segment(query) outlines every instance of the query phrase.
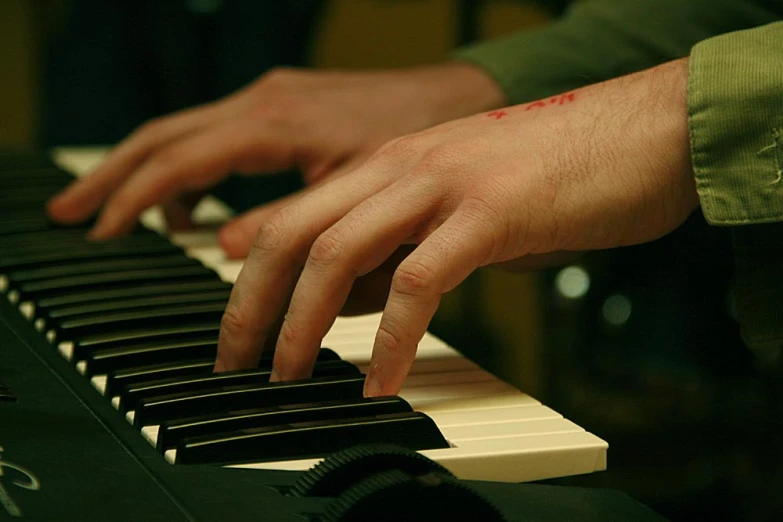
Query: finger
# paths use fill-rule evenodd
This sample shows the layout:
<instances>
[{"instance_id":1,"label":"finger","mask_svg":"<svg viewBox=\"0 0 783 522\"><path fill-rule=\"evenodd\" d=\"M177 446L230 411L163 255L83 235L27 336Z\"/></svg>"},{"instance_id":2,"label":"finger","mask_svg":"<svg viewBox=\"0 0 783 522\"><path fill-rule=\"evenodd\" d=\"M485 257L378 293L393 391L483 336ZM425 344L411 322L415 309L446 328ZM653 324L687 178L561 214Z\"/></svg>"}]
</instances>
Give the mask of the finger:
<instances>
[{"instance_id":1,"label":"finger","mask_svg":"<svg viewBox=\"0 0 783 522\"><path fill-rule=\"evenodd\" d=\"M163 211L167 226L169 231L181 231L193 228L192 214L195 207L206 193L202 191L180 194L172 200L168 201L163 204Z\"/></svg>"},{"instance_id":2,"label":"finger","mask_svg":"<svg viewBox=\"0 0 783 522\"><path fill-rule=\"evenodd\" d=\"M301 275L298 281L276 346L273 379L288 380L305 378L310 375L322 340L345 303L355 280L380 266L404 242L418 231L438 209L439 194L423 187L424 183L407 182L395 184L363 202L318 237L313 244Z\"/></svg>"},{"instance_id":3,"label":"finger","mask_svg":"<svg viewBox=\"0 0 783 522\"><path fill-rule=\"evenodd\" d=\"M295 202L309 192L307 188L294 194L289 195L250 210L235 218L222 226L218 234L218 240L221 247L229 258L243 258L247 256L260 227L268 219L281 209Z\"/></svg>"},{"instance_id":4,"label":"finger","mask_svg":"<svg viewBox=\"0 0 783 522\"><path fill-rule=\"evenodd\" d=\"M375 340L364 392L366 396L397 395L414 360L417 347L434 315L443 294L457 286L474 270L483 264L491 248L490 234L485 224L468 216L461 208L419 245L399 266L394 275L389 295Z\"/></svg>"},{"instance_id":5,"label":"finger","mask_svg":"<svg viewBox=\"0 0 783 522\"><path fill-rule=\"evenodd\" d=\"M263 222L231 294L221 326L216 366L225 369L239 369L248 367L257 360L277 318L281 315L311 245L317 236L362 201L385 186L388 182L382 177L376 177L357 172L355 176L347 176L324 186L287 206Z\"/></svg>"},{"instance_id":6,"label":"finger","mask_svg":"<svg viewBox=\"0 0 783 522\"><path fill-rule=\"evenodd\" d=\"M404 245L396 250L393 254L376 269L366 275L360 277L354 282L349 295L339 315L344 316L361 315L381 311L385 304L390 288L393 275L400 262L413 251L413 245Z\"/></svg>"},{"instance_id":7,"label":"finger","mask_svg":"<svg viewBox=\"0 0 783 522\"><path fill-rule=\"evenodd\" d=\"M182 112L144 125L113 149L107 158L89 175L76 181L49 201L47 208L49 215L56 221L71 223L83 221L93 214L106 200L139 166L153 151L185 135L211 125L222 117L223 111L221 104L211 104Z\"/></svg>"},{"instance_id":8,"label":"finger","mask_svg":"<svg viewBox=\"0 0 783 522\"><path fill-rule=\"evenodd\" d=\"M243 258L247 256L259 228L263 222L283 207L292 203L326 183L335 181L353 171L359 165L366 160L362 157L340 165L330 172L327 177L318 177L316 182L295 193L281 198L248 211L225 224L221 229L217 239L228 258Z\"/></svg>"},{"instance_id":9,"label":"finger","mask_svg":"<svg viewBox=\"0 0 783 522\"><path fill-rule=\"evenodd\" d=\"M246 165L253 162L263 169L289 166L293 154L292 143L267 128L257 128L247 122L240 124L228 122L178 141L154 155L112 195L105 206L91 235L92 239L104 239L123 234L130 229L141 212L150 207L174 196L180 192L207 188L215 184L238 165Z\"/></svg>"}]
</instances>

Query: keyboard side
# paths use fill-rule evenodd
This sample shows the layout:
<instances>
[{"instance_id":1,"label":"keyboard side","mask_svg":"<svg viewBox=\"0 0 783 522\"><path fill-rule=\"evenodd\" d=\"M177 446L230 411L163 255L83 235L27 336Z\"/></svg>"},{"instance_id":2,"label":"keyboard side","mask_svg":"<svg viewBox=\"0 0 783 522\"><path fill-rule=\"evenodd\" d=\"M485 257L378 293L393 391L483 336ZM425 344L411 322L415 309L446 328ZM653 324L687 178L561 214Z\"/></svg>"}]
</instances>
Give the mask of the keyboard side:
<instances>
[{"instance_id":1,"label":"keyboard side","mask_svg":"<svg viewBox=\"0 0 783 522\"><path fill-rule=\"evenodd\" d=\"M260 512L269 521L301 520L296 511L316 509L318 503L283 497L274 486L289 484L297 474L277 472L246 472L206 466L172 467L139 435L32 327L5 299L0 299L0 385L5 399L0 401L0 520L13 519L51 521L120 521L140 520L165 522L220 520L231 512L233 521L257 520Z\"/></svg>"}]
</instances>

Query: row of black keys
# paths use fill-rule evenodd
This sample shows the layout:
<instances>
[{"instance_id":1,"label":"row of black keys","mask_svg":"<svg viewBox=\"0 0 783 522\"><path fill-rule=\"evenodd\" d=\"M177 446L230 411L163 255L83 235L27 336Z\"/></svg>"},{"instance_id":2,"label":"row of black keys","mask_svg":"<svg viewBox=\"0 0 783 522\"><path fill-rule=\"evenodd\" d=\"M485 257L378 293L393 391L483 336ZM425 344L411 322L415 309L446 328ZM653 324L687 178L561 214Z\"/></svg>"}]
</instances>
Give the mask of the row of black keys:
<instances>
[{"instance_id":1,"label":"row of black keys","mask_svg":"<svg viewBox=\"0 0 783 522\"><path fill-rule=\"evenodd\" d=\"M87 378L105 375L104 395L119 398L118 409L123 413L132 411L135 426L159 425L158 450L177 449L177 463L226 463L319 457L352 444L367 442L397 442L419 450L448 446L434 423L398 397L363 399L363 376L355 366L340 359L332 350L322 349L312 379L283 383L268 383L272 359L263 357L257 369L212 374L221 316L232 287L157 233L141 229L127 237L103 243L85 242L86 227L62 228L48 222L41 208L51 194L71 181L70 176L32 155L26 163L18 157L0 155L0 287L34 323L35 327L63 352Z\"/></svg>"}]
</instances>

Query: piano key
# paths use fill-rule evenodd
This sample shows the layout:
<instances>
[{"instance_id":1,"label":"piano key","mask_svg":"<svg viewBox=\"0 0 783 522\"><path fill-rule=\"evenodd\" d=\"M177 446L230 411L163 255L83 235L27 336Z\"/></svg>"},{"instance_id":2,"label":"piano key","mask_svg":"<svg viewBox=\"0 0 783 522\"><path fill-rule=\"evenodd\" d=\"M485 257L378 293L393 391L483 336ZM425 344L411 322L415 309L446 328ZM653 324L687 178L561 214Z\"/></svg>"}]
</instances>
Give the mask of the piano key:
<instances>
[{"instance_id":1,"label":"piano key","mask_svg":"<svg viewBox=\"0 0 783 522\"><path fill-rule=\"evenodd\" d=\"M178 444L176 452L176 464L232 463L251 460L258 461L309 456L324 456L356 444L372 443L393 443L419 450L449 447L433 422L424 414L413 412L378 415L358 418L313 421L242 430L222 435L195 437L183 440Z\"/></svg>"},{"instance_id":2,"label":"piano key","mask_svg":"<svg viewBox=\"0 0 783 522\"><path fill-rule=\"evenodd\" d=\"M0 220L0 235L4 236L23 233L45 231L58 229L58 227L49 221L45 216L37 215L30 215L26 216L17 216L12 220ZM86 228L83 233L87 232Z\"/></svg>"},{"instance_id":3,"label":"piano key","mask_svg":"<svg viewBox=\"0 0 783 522\"><path fill-rule=\"evenodd\" d=\"M116 311L167 305L200 303L218 301L222 300L227 302L231 292L230 288L226 287L220 289L203 292L170 293L136 298L106 300L95 303L81 304L55 308L46 312L44 317L50 320L61 321L67 318L82 316L97 313L107 313Z\"/></svg>"},{"instance_id":4,"label":"piano key","mask_svg":"<svg viewBox=\"0 0 783 522\"><path fill-rule=\"evenodd\" d=\"M146 343L111 349L95 350L87 354L84 359L86 366L84 374L88 376L115 371L122 369L181 362L193 359L211 358L213 362L217 352L217 335L185 340L179 340L155 343Z\"/></svg>"},{"instance_id":5,"label":"piano key","mask_svg":"<svg viewBox=\"0 0 783 522\"><path fill-rule=\"evenodd\" d=\"M461 358L439 359L416 359L413 364L409 372L409 375L423 374L443 372L455 372L473 370L481 370L480 366L466 358ZM369 361L362 363L358 363L354 360L352 360L357 366L362 373L368 373L369 369Z\"/></svg>"},{"instance_id":6,"label":"piano key","mask_svg":"<svg viewBox=\"0 0 783 522\"><path fill-rule=\"evenodd\" d=\"M344 401L329 401L305 404L278 406L227 412L223 414L193 417L165 423L159 426L147 426L143 428L143 434L160 452L174 448L183 439L199 436L299 422L360 417L396 413L412 412L411 406L398 397L378 397Z\"/></svg>"},{"instance_id":7,"label":"piano key","mask_svg":"<svg viewBox=\"0 0 783 522\"><path fill-rule=\"evenodd\" d=\"M420 451L421 454L438 462L461 479L490 480L512 482L532 481L565 476L605 469L607 444L594 435L583 430L573 431L570 423L562 425L564 431L536 434L526 434L494 438L465 440L448 448ZM231 467L254 469L270 469L300 471L309 469L323 459L302 459L289 461L257 462L232 465ZM177 457L177 450L168 450L165 458L173 463ZM441 429L448 441L448 429Z\"/></svg>"},{"instance_id":8,"label":"piano key","mask_svg":"<svg viewBox=\"0 0 783 522\"><path fill-rule=\"evenodd\" d=\"M113 302L113 301L153 296L193 293L220 290L231 290L231 284L210 277L192 280L186 279L170 282L163 282L157 281L124 287L105 289L89 289L37 300L34 306L45 314L48 310L88 303Z\"/></svg>"},{"instance_id":9,"label":"piano key","mask_svg":"<svg viewBox=\"0 0 783 522\"><path fill-rule=\"evenodd\" d=\"M154 381L131 384L119 390L120 402L119 411L124 412L137 408L138 402L146 398L194 393L206 393L212 390L223 389L228 387L261 384L268 384L272 369L269 367L260 369L242 370L181 377L176 377ZM341 360L335 361L319 362L314 365L313 378L351 376L361 375L356 367L350 363Z\"/></svg>"},{"instance_id":10,"label":"piano key","mask_svg":"<svg viewBox=\"0 0 783 522\"><path fill-rule=\"evenodd\" d=\"M125 257L86 262L87 261L77 261L69 263L63 263L48 267L18 270L11 271L6 274L8 281L13 285L30 282L54 279L66 277L89 276L98 274L152 268L186 267L195 266L201 266L199 262L181 255L172 255L156 256L151 255L140 257Z\"/></svg>"},{"instance_id":11,"label":"piano key","mask_svg":"<svg viewBox=\"0 0 783 522\"><path fill-rule=\"evenodd\" d=\"M106 243L92 243L87 241L85 237L89 229L85 226L72 226L14 235L5 237L0 245L0 255L11 255L25 253L56 252L63 249L80 248L88 248L92 246L96 248L103 244L111 245L116 244L156 244L167 243L166 238L157 233L143 229L138 229L128 236L107 241Z\"/></svg>"},{"instance_id":12,"label":"piano key","mask_svg":"<svg viewBox=\"0 0 783 522\"><path fill-rule=\"evenodd\" d=\"M225 299L211 302L180 304L125 311L119 311L107 314L91 314L69 318L54 324L52 329L47 332L47 338L59 340L78 340L86 336L92 336L119 331L132 330L138 328L148 329L163 326L176 324L181 325L213 320L220 321L226 306Z\"/></svg>"},{"instance_id":13,"label":"piano key","mask_svg":"<svg viewBox=\"0 0 783 522\"><path fill-rule=\"evenodd\" d=\"M25 252L17 254L3 255L0 259L0 271L5 273L11 270L22 268L37 268L54 265L61 263L86 260L109 259L114 257L133 256L137 257L166 254L183 253L178 247L162 241L153 243L141 244L135 244L128 242L122 244L112 243L107 244L101 243L93 244L99 248L76 248L60 249L47 251Z\"/></svg>"},{"instance_id":14,"label":"piano key","mask_svg":"<svg viewBox=\"0 0 783 522\"><path fill-rule=\"evenodd\" d=\"M110 397L117 394L123 386L173 377L211 373L215 362L214 352L210 357L200 358L180 359L170 362L142 366L130 367L109 371L106 375L98 374L92 377L93 386L101 393ZM322 362L340 360L335 352L327 348L323 348L318 352L317 361ZM266 355L259 363L259 368L271 367L271 355ZM92 355L88 353L88 361Z\"/></svg>"},{"instance_id":15,"label":"piano key","mask_svg":"<svg viewBox=\"0 0 783 522\"><path fill-rule=\"evenodd\" d=\"M360 374L355 376L316 378L292 381L225 387L204 393L182 394L145 398L139 401L133 415L133 424L139 427L151 424L159 424L164 421L190 417L200 414L278 405L342 399L361 398L364 384L364 376Z\"/></svg>"},{"instance_id":16,"label":"piano key","mask_svg":"<svg viewBox=\"0 0 783 522\"><path fill-rule=\"evenodd\" d=\"M154 268L58 278L21 284L17 289L18 295L15 301L36 300L70 293L76 291L101 288L108 289L115 289L131 287L138 284L150 283L155 281L168 282L174 279L193 279L214 280L214 272L200 264L186 267L176 267Z\"/></svg>"},{"instance_id":17,"label":"piano key","mask_svg":"<svg viewBox=\"0 0 783 522\"><path fill-rule=\"evenodd\" d=\"M26 150L14 150L5 149L0 151L0 177L13 176L24 176L26 171L44 170L56 172L60 176L68 179L72 179L71 175L59 169L52 161L48 154Z\"/></svg>"},{"instance_id":18,"label":"piano key","mask_svg":"<svg viewBox=\"0 0 783 522\"><path fill-rule=\"evenodd\" d=\"M42 206L53 194L56 188L46 187L31 187L27 186L20 190L9 189L7 186L5 191L0 192L0 206L4 205L8 203L19 202L29 203L31 208ZM66 186L64 184L60 186Z\"/></svg>"},{"instance_id":19,"label":"piano key","mask_svg":"<svg viewBox=\"0 0 783 522\"><path fill-rule=\"evenodd\" d=\"M150 328L137 329L93 335L85 337L75 341L64 341L57 344L58 350L65 359L74 362L83 360L89 352L96 350L118 348L132 344L139 344L145 341L150 344L178 340L197 338L208 338L217 339L221 322L213 320L195 324L177 325L167 325Z\"/></svg>"},{"instance_id":20,"label":"piano key","mask_svg":"<svg viewBox=\"0 0 783 522\"><path fill-rule=\"evenodd\" d=\"M451 385L454 383L471 383L490 382L497 381L497 377L481 369L473 370L450 372L418 373L408 375L405 381L405 387L409 388L433 386L446 385Z\"/></svg>"},{"instance_id":21,"label":"piano key","mask_svg":"<svg viewBox=\"0 0 783 522\"><path fill-rule=\"evenodd\" d=\"M213 369L215 361L214 357L191 359L184 362L167 363L121 369L111 371L106 374L96 374L90 379L93 385L101 394L111 397L118 395L120 390L124 387L142 382L146 382L154 380L211 373Z\"/></svg>"}]
</instances>

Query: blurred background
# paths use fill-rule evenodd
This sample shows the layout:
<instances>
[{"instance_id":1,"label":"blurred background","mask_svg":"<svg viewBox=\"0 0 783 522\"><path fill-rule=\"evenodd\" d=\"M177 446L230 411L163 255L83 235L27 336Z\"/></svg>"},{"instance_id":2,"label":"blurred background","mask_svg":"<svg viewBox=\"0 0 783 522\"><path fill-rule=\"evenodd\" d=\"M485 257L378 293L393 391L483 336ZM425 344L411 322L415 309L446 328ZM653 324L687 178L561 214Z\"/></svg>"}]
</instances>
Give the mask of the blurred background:
<instances>
[{"instance_id":1,"label":"blurred background","mask_svg":"<svg viewBox=\"0 0 783 522\"><path fill-rule=\"evenodd\" d=\"M754 354L741 343L733 305L731 244L726 229L709 229L697 215L675 233L655 243L588 255L577 264L523 277L485 269L446 297L431 330L481 364L610 443L608 472L550 482L582 486L620 488L674 520L783 520L782 475L780 349ZM114 144L146 119L227 95L276 65L354 68L402 66L440 61L455 47L551 22L570 2L550 0L294 0L284 2L225 0L1 0L0 13L0 147ZM260 203L260 196L273 197L298 187L297 175L282 175L271 180L230 180L217 189L218 195L240 211ZM262 183L255 189L239 188L242 183Z\"/></svg>"}]
</instances>

